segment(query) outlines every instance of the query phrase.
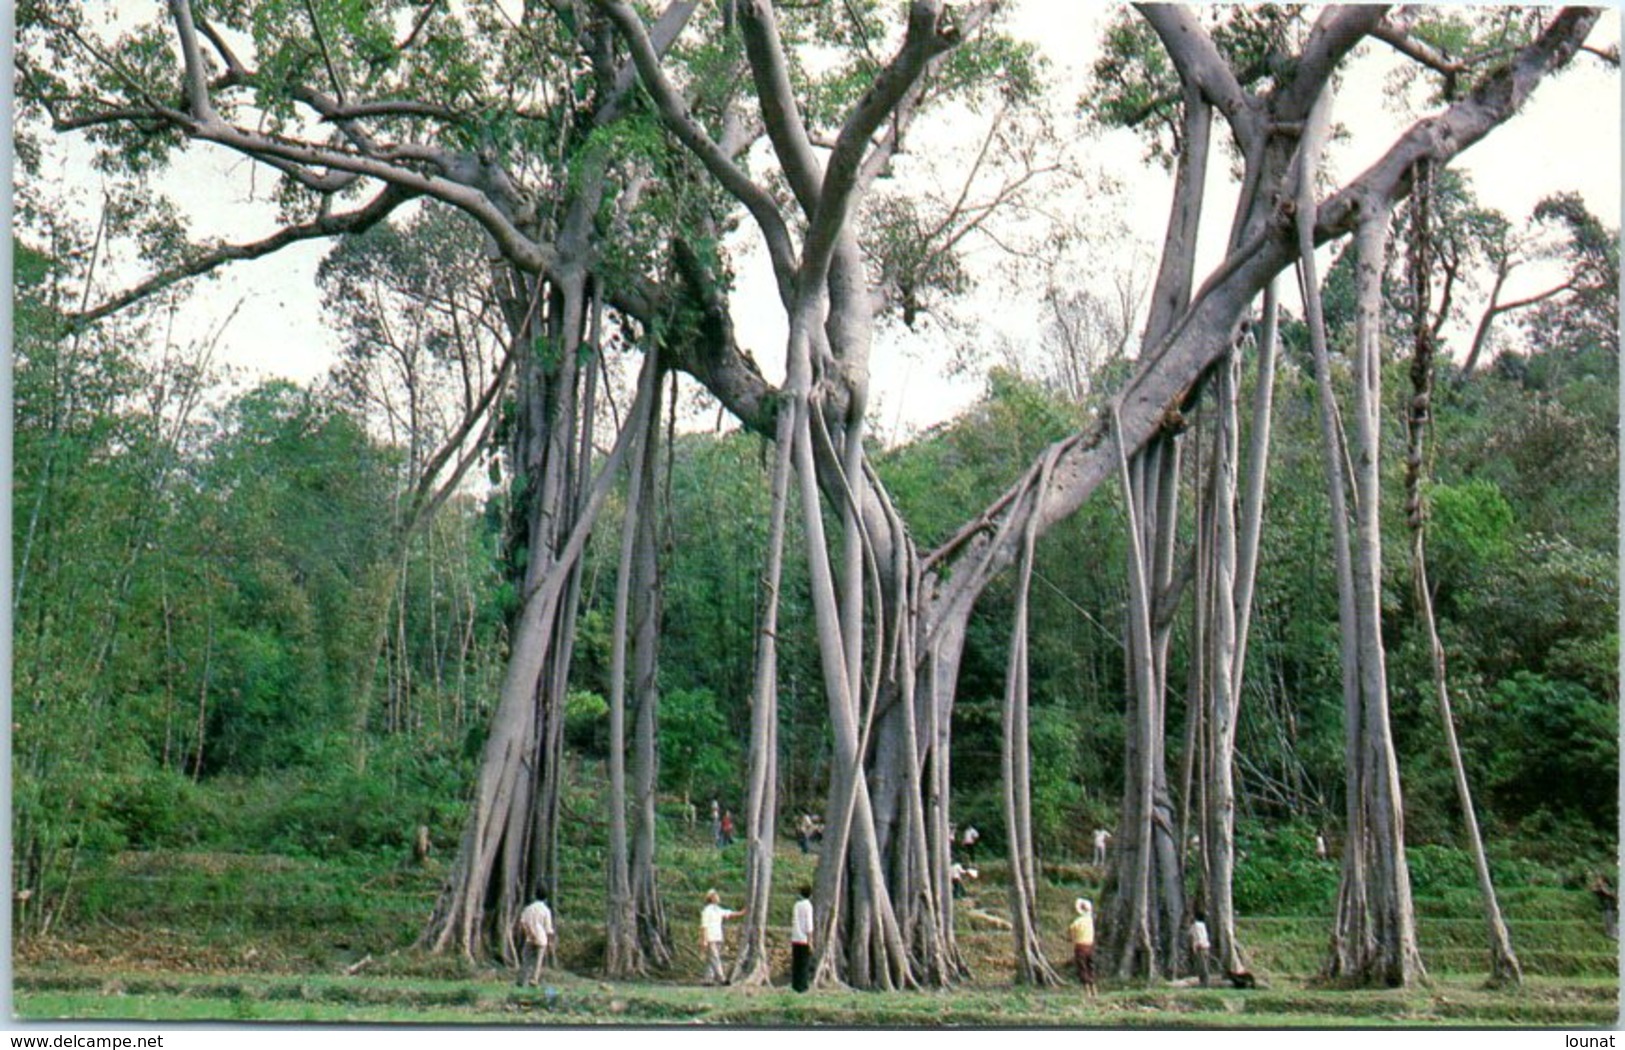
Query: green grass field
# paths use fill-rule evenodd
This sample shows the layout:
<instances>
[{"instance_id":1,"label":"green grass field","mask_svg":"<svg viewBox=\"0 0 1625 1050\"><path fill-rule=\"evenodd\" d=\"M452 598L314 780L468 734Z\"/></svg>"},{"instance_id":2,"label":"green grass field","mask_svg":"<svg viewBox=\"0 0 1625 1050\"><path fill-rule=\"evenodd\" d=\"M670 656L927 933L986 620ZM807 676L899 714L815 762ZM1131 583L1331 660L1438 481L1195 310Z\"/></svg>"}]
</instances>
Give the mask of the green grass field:
<instances>
[{"instance_id":1,"label":"green grass field","mask_svg":"<svg viewBox=\"0 0 1625 1050\"><path fill-rule=\"evenodd\" d=\"M441 862L419 869L382 856L323 860L258 855L164 852L118 854L84 873L70 922L16 945L13 1007L22 1020L73 1020L566 1025L700 1023L757 1026L1073 1026L1127 1028L1242 1027L1595 1027L1615 1025L1619 1016L1619 958L1586 891L1552 878L1504 888L1503 904L1527 977L1521 989L1487 989L1482 927L1472 892L1449 884L1418 892L1419 938L1430 979L1415 991L1351 990L1321 987L1313 979L1325 952L1330 914L1245 915L1239 931L1262 987L1247 991L1104 983L1098 999L1086 1000L1073 985L1042 991L1012 985L1010 933L1000 927L1004 907L1001 862L985 861L979 891L958 904L960 945L972 969L971 979L950 991L880 993L827 990L799 996L787 989L787 945L772 988L709 988L698 985L701 966L691 929L703 890L715 884L729 901L739 899L742 846L720 853L685 832L667 842L666 899L678 959L671 970L634 983L599 979L601 885L567 886L556 899L562 943L561 968L546 975L544 989L515 987L513 971L420 953L412 945L445 875ZM1099 892L1092 868L1049 864L1041 909L1054 918L1046 948L1057 965L1068 956L1064 929L1075 894ZM776 907L787 919L792 893L814 862L788 846L777 859ZM594 857L580 856L573 868L592 871ZM1331 869L1313 876L1336 882Z\"/></svg>"}]
</instances>

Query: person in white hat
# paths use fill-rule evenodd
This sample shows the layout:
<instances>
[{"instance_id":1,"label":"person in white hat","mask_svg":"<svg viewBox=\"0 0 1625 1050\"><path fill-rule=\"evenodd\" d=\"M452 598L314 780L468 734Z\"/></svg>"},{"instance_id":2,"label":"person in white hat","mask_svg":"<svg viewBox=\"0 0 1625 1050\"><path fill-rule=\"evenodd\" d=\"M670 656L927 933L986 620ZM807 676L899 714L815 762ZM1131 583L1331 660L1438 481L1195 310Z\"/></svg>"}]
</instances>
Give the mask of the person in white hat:
<instances>
[{"instance_id":1,"label":"person in white hat","mask_svg":"<svg viewBox=\"0 0 1625 1050\"><path fill-rule=\"evenodd\" d=\"M1090 997L1096 996L1095 974L1093 959L1095 939L1095 928L1092 901L1078 897L1075 901L1076 915L1069 927L1074 953L1074 962L1080 982Z\"/></svg>"}]
</instances>

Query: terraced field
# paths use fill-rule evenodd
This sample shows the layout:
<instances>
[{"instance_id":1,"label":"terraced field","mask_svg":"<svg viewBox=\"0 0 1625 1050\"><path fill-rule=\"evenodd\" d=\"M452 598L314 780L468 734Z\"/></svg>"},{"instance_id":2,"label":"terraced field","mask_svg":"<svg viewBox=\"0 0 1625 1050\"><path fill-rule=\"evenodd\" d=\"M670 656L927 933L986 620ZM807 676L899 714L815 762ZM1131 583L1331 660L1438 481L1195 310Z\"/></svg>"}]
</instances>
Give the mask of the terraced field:
<instances>
[{"instance_id":1,"label":"terraced field","mask_svg":"<svg viewBox=\"0 0 1625 1050\"><path fill-rule=\"evenodd\" d=\"M960 904L960 945L973 972L970 980L949 992L897 993L824 992L800 997L781 987L712 989L697 986L700 962L689 937L676 937L678 958L671 973L643 983L604 982L595 976L601 947L595 922L572 917L595 912L597 885L559 902L564 962L545 989L516 989L511 972L420 954L411 943L439 885L439 870L265 856L156 853L123 855L88 876L75 920L52 935L16 946L14 1007L22 1020L233 1021L477 1024L647 1024L699 1022L740 1025L1100 1026L1118 1028L1255 1027L1597 1027L1614 1025L1619 1017L1619 965L1615 943L1604 935L1594 902L1583 889L1555 884L1506 887L1502 901L1527 980L1518 990L1487 989L1483 932L1471 892L1455 885L1417 897L1420 943L1430 979L1415 990L1350 990L1320 986L1313 979L1325 953L1329 919L1318 915L1246 915L1239 931L1262 986L1251 990L1105 983L1098 999L1086 1000L1073 985L1046 990L1013 987L999 863L985 863L978 892ZM731 892L735 858L698 848L680 850L667 888L674 918L710 884ZM1057 918L1045 944L1057 965L1069 954L1062 929L1074 894L1099 892L1090 868L1053 871L1040 907ZM791 889L812 864L792 848L781 855L778 879L787 915Z\"/></svg>"}]
</instances>

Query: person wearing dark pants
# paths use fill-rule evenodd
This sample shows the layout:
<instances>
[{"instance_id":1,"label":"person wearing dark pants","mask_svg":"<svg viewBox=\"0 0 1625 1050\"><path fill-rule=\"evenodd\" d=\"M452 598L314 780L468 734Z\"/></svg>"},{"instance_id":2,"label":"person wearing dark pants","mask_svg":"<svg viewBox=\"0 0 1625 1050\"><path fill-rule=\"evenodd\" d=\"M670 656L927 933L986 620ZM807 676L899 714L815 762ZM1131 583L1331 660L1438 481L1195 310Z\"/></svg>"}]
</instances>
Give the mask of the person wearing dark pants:
<instances>
[{"instance_id":1,"label":"person wearing dark pants","mask_svg":"<svg viewBox=\"0 0 1625 1050\"><path fill-rule=\"evenodd\" d=\"M810 984L812 957L812 934L814 923L814 909L811 901L812 887L806 883L800 887L798 899L793 907L791 936L792 960L791 980L793 989L797 992L806 992Z\"/></svg>"},{"instance_id":2,"label":"person wearing dark pants","mask_svg":"<svg viewBox=\"0 0 1625 1050\"><path fill-rule=\"evenodd\" d=\"M1209 955L1211 948L1210 936L1202 912L1197 911L1189 931L1189 944L1193 960L1199 970L1200 982L1203 987L1208 987L1210 983L1210 964Z\"/></svg>"},{"instance_id":3,"label":"person wearing dark pants","mask_svg":"<svg viewBox=\"0 0 1625 1050\"><path fill-rule=\"evenodd\" d=\"M1092 902L1079 897L1075 902L1075 917L1068 928L1074 951L1074 963L1080 983L1090 997L1096 996L1094 961L1095 929Z\"/></svg>"}]
</instances>

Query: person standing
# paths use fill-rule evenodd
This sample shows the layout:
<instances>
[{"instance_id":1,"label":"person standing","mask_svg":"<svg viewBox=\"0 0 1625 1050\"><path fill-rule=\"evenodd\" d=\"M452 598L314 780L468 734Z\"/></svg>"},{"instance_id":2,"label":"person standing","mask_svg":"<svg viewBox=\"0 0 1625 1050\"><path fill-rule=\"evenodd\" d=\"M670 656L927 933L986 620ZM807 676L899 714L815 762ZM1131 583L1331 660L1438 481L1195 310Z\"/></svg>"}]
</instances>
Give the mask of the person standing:
<instances>
[{"instance_id":1,"label":"person standing","mask_svg":"<svg viewBox=\"0 0 1625 1050\"><path fill-rule=\"evenodd\" d=\"M954 899L961 899L967 896L969 882L980 878L978 869L964 865L956 861L950 867L950 877L952 888L952 895Z\"/></svg>"},{"instance_id":2,"label":"person standing","mask_svg":"<svg viewBox=\"0 0 1625 1050\"><path fill-rule=\"evenodd\" d=\"M521 959L520 986L539 983L541 970L554 940L554 925L552 912L546 901L546 893L542 893L521 911L518 922L523 942Z\"/></svg>"},{"instance_id":3,"label":"person standing","mask_svg":"<svg viewBox=\"0 0 1625 1050\"><path fill-rule=\"evenodd\" d=\"M797 826L797 837L800 850L804 855L810 852L811 843L815 828L814 819L810 813L803 812L799 818Z\"/></svg>"},{"instance_id":4,"label":"person standing","mask_svg":"<svg viewBox=\"0 0 1625 1050\"><path fill-rule=\"evenodd\" d=\"M1209 933L1204 920L1204 914L1197 910L1189 930L1188 937L1190 949L1195 963L1199 971L1201 986L1208 987L1210 983L1210 972L1209 955L1211 948Z\"/></svg>"},{"instance_id":5,"label":"person standing","mask_svg":"<svg viewBox=\"0 0 1625 1050\"><path fill-rule=\"evenodd\" d=\"M974 825L966 826L961 841L962 850L967 861L974 862L978 843L981 835Z\"/></svg>"},{"instance_id":6,"label":"person standing","mask_svg":"<svg viewBox=\"0 0 1625 1050\"><path fill-rule=\"evenodd\" d=\"M1096 828L1093 833L1093 856L1092 861L1094 866L1101 867L1105 865L1107 857L1107 846L1112 837L1111 833L1106 828Z\"/></svg>"},{"instance_id":7,"label":"person standing","mask_svg":"<svg viewBox=\"0 0 1625 1050\"><path fill-rule=\"evenodd\" d=\"M744 911L731 911L721 906L719 893L713 889L706 894L706 902L701 912L701 935L702 949L706 957L705 984L728 984L728 979L722 962L722 951L724 940L723 920L743 917Z\"/></svg>"},{"instance_id":8,"label":"person standing","mask_svg":"<svg viewBox=\"0 0 1625 1050\"><path fill-rule=\"evenodd\" d=\"M719 850L723 846L722 835L722 814L719 801L713 797L710 804L710 829L712 841Z\"/></svg>"},{"instance_id":9,"label":"person standing","mask_svg":"<svg viewBox=\"0 0 1625 1050\"><path fill-rule=\"evenodd\" d=\"M734 819L731 810L724 810L722 814L720 828L719 848L725 848L733 843L734 839L735 827Z\"/></svg>"},{"instance_id":10,"label":"person standing","mask_svg":"<svg viewBox=\"0 0 1625 1050\"><path fill-rule=\"evenodd\" d=\"M1095 930L1092 903L1089 899L1079 898L1075 900L1075 916L1069 927L1069 933L1073 944L1075 968L1080 982L1090 997L1097 995L1093 957L1095 940Z\"/></svg>"},{"instance_id":11,"label":"person standing","mask_svg":"<svg viewBox=\"0 0 1625 1050\"><path fill-rule=\"evenodd\" d=\"M814 910L811 899L813 886L803 883L799 890L799 896L793 907L790 939L792 951L791 983L795 992L806 992L810 984L812 957L812 940L814 921Z\"/></svg>"}]
</instances>

